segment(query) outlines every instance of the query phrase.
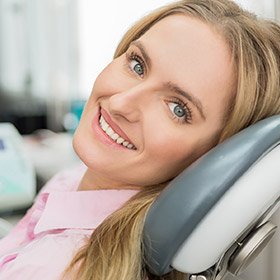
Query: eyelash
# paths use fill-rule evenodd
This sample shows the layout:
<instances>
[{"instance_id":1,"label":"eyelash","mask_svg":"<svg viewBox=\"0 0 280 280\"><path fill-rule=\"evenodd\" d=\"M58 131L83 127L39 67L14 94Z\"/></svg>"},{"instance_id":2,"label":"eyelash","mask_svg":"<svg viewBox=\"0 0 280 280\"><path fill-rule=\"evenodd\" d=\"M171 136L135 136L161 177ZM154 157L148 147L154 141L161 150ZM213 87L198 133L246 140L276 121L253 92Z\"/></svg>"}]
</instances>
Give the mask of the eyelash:
<instances>
[{"instance_id":1,"label":"eyelash","mask_svg":"<svg viewBox=\"0 0 280 280\"><path fill-rule=\"evenodd\" d=\"M146 72L146 66L143 58L135 52L133 51L129 53L126 53L126 65L130 71L134 74L135 74L140 77L141 77L142 79ZM133 68L131 68L130 64L132 61L136 61L142 68L143 70L143 74L141 75L137 74Z\"/></svg>"},{"instance_id":2,"label":"eyelash","mask_svg":"<svg viewBox=\"0 0 280 280\"><path fill-rule=\"evenodd\" d=\"M173 119L181 124L190 124L192 121L192 111L188 104L184 102L180 99L176 97L173 97L166 101L168 103L174 103L180 105L184 109L186 113L184 117L181 118L177 116L172 112L173 116ZM170 108L169 109L170 111Z\"/></svg>"}]
</instances>

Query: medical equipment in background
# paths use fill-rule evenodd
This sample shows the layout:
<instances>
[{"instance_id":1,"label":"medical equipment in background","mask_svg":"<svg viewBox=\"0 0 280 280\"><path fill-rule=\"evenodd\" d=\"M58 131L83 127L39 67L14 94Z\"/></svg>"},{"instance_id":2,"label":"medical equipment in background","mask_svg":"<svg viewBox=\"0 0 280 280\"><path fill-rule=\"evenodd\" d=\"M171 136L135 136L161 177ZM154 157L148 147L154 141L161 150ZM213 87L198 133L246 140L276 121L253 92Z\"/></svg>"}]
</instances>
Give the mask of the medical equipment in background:
<instances>
[{"instance_id":1,"label":"medical equipment in background","mask_svg":"<svg viewBox=\"0 0 280 280\"><path fill-rule=\"evenodd\" d=\"M13 225L7 221L1 218L0 219L0 239L4 237L10 232L13 227Z\"/></svg>"},{"instance_id":2,"label":"medical equipment in background","mask_svg":"<svg viewBox=\"0 0 280 280\"><path fill-rule=\"evenodd\" d=\"M163 275L174 269L190 274L190 280L221 280L230 275L239 276L267 244L276 231L276 227L268 220L280 205L280 114L261 121L249 127L220 144L203 156L175 178L159 196L148 211L144 227L144 240L147 264L151 273L155 275Z\"/></svg>"},{"instance_id":3,"label":"medical equipment in background","mask_svg":"<svg viewBox=\"0 0 280 280\"><path fill-rule=\"evenodd\" d=\"M36 180L35 171L28 155L24 147L23 138L12 124L8 123L0 123L0 212L7 212L27 207L31 205L36 193Z\"/></svg>"},{"instance_id":4,"label":"medical equipment in background","mask_svg":"<svg viewBox=\"0 0 280 280\"><path fill-rule=\"evenodd\" d=\"M78 126L79 123L83 112L86 101L84 100L79 99L75 100L72 100L70 103L70 108L69 112L65 114L63 121L63 125L66 130L67 131L73 134Z\"/></svg>"}]
</instances>

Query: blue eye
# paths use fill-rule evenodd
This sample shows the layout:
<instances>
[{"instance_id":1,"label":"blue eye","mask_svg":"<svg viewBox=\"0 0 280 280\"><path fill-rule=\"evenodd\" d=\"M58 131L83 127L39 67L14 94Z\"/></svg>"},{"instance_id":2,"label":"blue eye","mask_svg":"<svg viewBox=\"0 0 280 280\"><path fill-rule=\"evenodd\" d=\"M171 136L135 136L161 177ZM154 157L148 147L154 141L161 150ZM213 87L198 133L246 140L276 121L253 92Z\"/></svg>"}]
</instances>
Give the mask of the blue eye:
<instances>
[{"instance_id":1,"label":"blue eye","mask_svg":"<svg viewBox=\"0 0 280 280\"><path fill-rule=\"evenodd\" d=\"M185 116L186 115L186 111L184 107L184 106L181 105L176 103L170 102L168 105L173 114L177 116L175 117L181 118Z\"/></svg>"},{"instance_id":2,"label":"blue eye","mask_svg":"<svg viewBox=\"0 0 280 280\"><path fill-rule=\"evenodd\" d=\"M131 60L131 64L130 66L131 68L137 75L142 76L144 74L144 70L142 65L141 62L137 61L139 60L133 59Z\"/></svg>"},{"instance_id":3,"label":"blue eye","mask_svg":"<svg viewBox=\"0 0 280 280\"><path fill-rule=\"evenodd\" d=\"M131 51L133 52L127 52L126 55L126 63L130 71L138 76L142 78L146 73L146 67L145 62L141 56L136 53L137 52Z\"/></svg>"},{"instance_id":4,"label":"blue eye","mask_svg":"<svg viewBox=\"0 0 280 280\"><path fill-rule=\"evenodd\" d=\"M169 100L167 103L168 106L170 110L173 115L173 118L177 121L181 123L191 123L192 121L192 114L191 110L186 103L185 103L179 99L175 98L173 99L175 100Z\"/></svg>"}]
</instances>

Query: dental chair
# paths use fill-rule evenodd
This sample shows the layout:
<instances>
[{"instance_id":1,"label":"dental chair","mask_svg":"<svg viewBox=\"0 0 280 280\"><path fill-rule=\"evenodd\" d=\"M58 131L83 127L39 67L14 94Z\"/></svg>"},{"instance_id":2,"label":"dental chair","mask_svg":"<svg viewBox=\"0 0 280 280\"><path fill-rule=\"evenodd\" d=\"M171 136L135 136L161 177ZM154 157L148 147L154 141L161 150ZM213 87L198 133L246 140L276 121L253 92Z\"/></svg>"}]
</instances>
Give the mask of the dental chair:
<instances>
[{"instance_id":1,"label":"dental chair","mask_svg":"<svg viewBox=\"0 0 280 280\"><path fill-rule=\"evenodd\" d=\"M161 276L175 269L188 274L190 280L224 280L228 275L239 276L263 249L276 231L276 226L271 223L269 219L279 206L280 196L280 115L263 120L245 129L217 146L191 165L171 182L159 196L148 211L144 227L144 236L145 252L149 270L152 274Z\"/></svg>"}]
</instances>

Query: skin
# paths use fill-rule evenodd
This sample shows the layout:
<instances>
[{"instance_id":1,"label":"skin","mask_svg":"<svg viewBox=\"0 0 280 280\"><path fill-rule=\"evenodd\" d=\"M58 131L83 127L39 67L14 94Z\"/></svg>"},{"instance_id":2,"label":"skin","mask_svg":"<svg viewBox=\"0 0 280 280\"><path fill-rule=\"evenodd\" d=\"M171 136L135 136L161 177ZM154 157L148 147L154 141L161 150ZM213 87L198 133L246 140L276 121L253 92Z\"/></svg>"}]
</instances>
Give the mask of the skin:
<instances>
[{"instance_id":1,"label":"skin","mask_svg":"<svg viewBox=\"0 0 280 280\"><path fill-rule=\"evenodd\" d=\"M88 168L79 186L79 190L128 188L135 189L168 181L216 144L226 115L228 104L234 95L234 67L229 49L224 39L213 28L202 22L184 15L176 14L164 18L149 29L146 33L130 46L127 52L110 63L100 74L95 82L78 128L75 134L73 144L75 151ZM106 143L95 132L93 128L93 119L98 116L100 108L106 111L112 120L116 124L124 131L136 148L131 150L115 144ZM194 102L178 93L174 88L174 84L189 94ZM146 54L150 57L150 66L140 50L141 46L145 49ZM135 59L135 54L143 60L146 65L144 72L139 59ZM187 105L178 104L178 99ZM194 103L200 104L200 111ZM183 116L175 110L179 108ZM134 57L128 57L133 53Z\"/></svg>"}]
</instances>

